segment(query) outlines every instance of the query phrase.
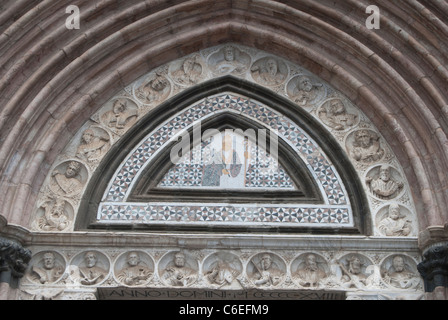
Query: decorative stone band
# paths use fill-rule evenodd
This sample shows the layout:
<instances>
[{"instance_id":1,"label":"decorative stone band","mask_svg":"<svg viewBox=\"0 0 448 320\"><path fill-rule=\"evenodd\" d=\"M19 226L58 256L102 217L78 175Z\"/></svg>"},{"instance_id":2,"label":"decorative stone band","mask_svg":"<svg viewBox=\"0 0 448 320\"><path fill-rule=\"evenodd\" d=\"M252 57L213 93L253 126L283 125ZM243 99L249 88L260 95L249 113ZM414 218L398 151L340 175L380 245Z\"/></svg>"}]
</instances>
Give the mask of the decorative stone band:
<instances>
[{"instance_id":1,"label":"decorative stone band","mask_svg":"<svg viewBox=\"0 0 448 320\"><path fill-rule=\"evenodd\" d=\"M203 223L207 225L249 223L253 226L262 225L303 226L312 226L316 225L325 226L354 226L350 212L350 208L346 206L332 207L334 206L289 205L255 206L247 205L187 204L174 204L120 203L101 203L97 219L101 223L113 224L115 222L121 223L125 222L136 223L165 223L184 224L193 223L197 225Z\"/></svg>"},{"instance_id":2,"label":"decorative stone band","mask_svg":"<svg viewBox=\"0 0 448 320\"><path fill-rule=\"evenodd\" d=\"M31 251L24 248L18 243L2 237L0 237L0 282L7 283L12 287L16 287L18 280L23 277L27 268L28 264L31 259Z\"/></svg>"},{"instance_id":3,"label":"decorative stone band","mask_svg":"<svg viewBox=\"0 0 448 320\"><path fill-rule=\"evenodd\" d=\"M418 264L417 268L420 274L424 280L425 290L427 292L432 292L438 287L448 287L448 241L432 245L424 251L423 256L423 261Z\"/></svg>"}]
</instances>

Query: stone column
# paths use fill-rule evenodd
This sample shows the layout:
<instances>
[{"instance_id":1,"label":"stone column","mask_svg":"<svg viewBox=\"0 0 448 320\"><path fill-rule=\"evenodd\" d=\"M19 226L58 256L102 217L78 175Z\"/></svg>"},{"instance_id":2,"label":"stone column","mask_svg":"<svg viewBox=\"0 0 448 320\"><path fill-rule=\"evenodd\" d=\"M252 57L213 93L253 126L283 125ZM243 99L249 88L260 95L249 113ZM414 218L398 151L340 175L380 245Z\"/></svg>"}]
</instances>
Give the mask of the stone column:
<instances>
[{"instance_id":1,"label":"stone column","mask_svg":"<svg viewBox=\"0 0 448 320\"><path fill-rule=\"evenodd\" d=\"M422 250L422 262L418 265L418 269L424 281L426 296L426 300L448 300L448 224L443 227L433 228L423 233L423 238L426 245Z\"/></svg>"},{"instance_id":2,"label":"stone column","mask_svg":"<svg viewBox=\"0 0 448 320\"><path fill-rule=\"evenodd\" d=\"M7 300L12 298L19 285L19 280L24 274L31 258L31 251L22 247L19 243L2 237L0 237L0 300Z\"/></svg>"}]
</instances>

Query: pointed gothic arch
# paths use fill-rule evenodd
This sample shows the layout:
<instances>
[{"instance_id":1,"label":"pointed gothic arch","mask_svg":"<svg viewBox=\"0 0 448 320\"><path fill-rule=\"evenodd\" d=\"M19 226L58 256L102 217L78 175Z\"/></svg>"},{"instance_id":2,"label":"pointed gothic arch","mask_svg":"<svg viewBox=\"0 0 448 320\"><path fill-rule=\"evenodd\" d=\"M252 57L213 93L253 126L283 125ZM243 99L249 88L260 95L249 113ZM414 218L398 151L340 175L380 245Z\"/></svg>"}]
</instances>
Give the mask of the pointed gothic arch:
<instances>
[{"instance_id":1,"label":"pointed gothic arch","mask_svg":"<svg viewBox=\"0 0 448 320\"><path fill-rule=\"evenodd\" d=\"M157 202L164 199L166 204L178 203L173 212L184 206L178 201L166 201L170 198L166 192L146 193L151 184L143 182L132 182L133 188L125 191L126 198L105 195L111 182L128 157L138 149L138 145L146 144L155 128L162 126L165 130L165 134L171 130L166 121L176 117L179 118L179 113L210 99L218 94L225 95L230 92L243 100L246 107L251 99L276 112L273 116L295 119L287 122L287 126L296 125L298 130L304 130L299 134L305 134L304 138L314 142L316 149L302 150L303 154L299 155L287 145L286 139L279 139L279 161L286 165L290 171L295 170L294 179L301 184L301 192L273 192L267 196L262 193L252 192L226 192L226 196L222 196L222 191L182 191L177 198L187 200L196 197L194 202L219 203L221 199L226 203L259 203L261 199L270 204L289 203L285 210L290 210L300 203L308 206L296 207L313 217L296 227L286 223L284 228L279 224L256 229L257 223L233 226L233 230L274 230L278 228L287 232L329 233L340 232L350 234L371 234L370 213L360 178L351 164L346 154L336 142L330 138L327 130L308 114L287 100L255 84L230 76L226 76L206 82L197 87L189 89L151 111L132 128L124 139L108 154L108 158L96 171L85 194L89 196L82 201L79 212L89 216L78 215L77 228L130 228L159 230L160 226L150 224L154 217L149 217L140 211L148 205L148 199ZM257 129L266 125L255 118L252 119L237 109L231 111L225 108L219 112L216 110L196 120L205 120L203 129L225 125L244 129L248 128ZM327 164L316 164L319 170L328 165L328 171L343 188L339 191L330 190L336 194L339 192L349 201L341 207L335 206L328 202L329 198L335 199L335 194L321 194L330 188L328 181L316 183L317 175L326 176L321 172L309 172L310 164L307 159L307 154L321 150L323 156L330 158ZM119 207L127 206L138 203L136 207L127 207L131 211L140 210L139 217L134 221L123 219L101 221L99 208L104 202L111 206L110 199L121 201ZM145 159L145 165L138 169L147 175L153 172L164 173L159 169L166 168L171 143L161 149L161 155L151 160ZM325 221L342 220L346 223L338 225L324 222L321 224L310 221L315 219L316 210L323 211ZM180 123L189 123L188 118L181 119L174 127L178 128ZM232 227L224 223L220 227L232 232ZM180 230L202 230L190 226L186 226ZM117 207L108 206L107 210L120 211ZM235 207L237 211L246 210L246 207ZM205 228L209 230L214 223L209 223ZM161 208L156 207L149 210L155 212ZM171 229L164 224L162 229ZM306 143L300 148L307 148ZM136 227L141 222L142 228ZM213 207L205 210L217 209ZM140 153L139 157L145 156Z\"/></svg>"},{"instance_id":2,"label":"pointed gothic arch","mask_svg":"<svg viewBox=\"0 0 448 320\"><path fill-rule=\"evenodd\" d=\"M123 282L117 272L126 266L126 251L132 250L143 262L153 276L146 279L145 285L163 290L184 285L193 291L216 286L205 273L213 267L233 261L241 282L228 288L259 289L307 289L310 285L301 272L309 256L319 265L320 284L330 291L358 289L344 282L347 266L354 258L363 264L362 274L371 280L360 289L397 290L397 284L382 276L392 272L394 257L404 262L412 277L408 287L398 289L414 296L409 290L422 289L416 270L416 219L412 195L401 166L381 133L350 100L313 74L299 66L268 53L235 44L229 44L207 49L171 62L152 71L123 89L103 105L79 130L54 163L40 192L32 226L43 238L46 233L57 236L54 241L61 243L69 240L72 234L83 235L71 243L86 249L94 243L100 243L104 249L82 252L75 247L70 254L70 286L91 282L82 279L83 256L96 255L101 265L102 278L87 288L104 292ZM267 129L270 138L277 137L280 142L277 161L297 189L276 190L268 197L260 195L259 190L268 191L263 184L261 189L237 191L232 187L177 190L179 197L170 193L180 185L172 185L161 194L159 184L173 167L168 156L177 136L194 130L194 123L200 120L204 122L204 129L215 127L220 135L224 129ZM181 284L169 280L169 272L179 252L188 264L191 282ZM265 284L258 281L261 259L270 259L277 268L278 282ZM390 234L389 212L397 206L401 214L397 230ZM242 61L225 61L225 52L230 46ZM185 73L184 65L193 62L192 74ZM273 63L277 63L276 73L266 72ZM119 259L115 259L117 251L123 251ZM243 132L237 139L245 139ZM35 278L29 278L31 287Z\"/></svg>"}]
</instances>

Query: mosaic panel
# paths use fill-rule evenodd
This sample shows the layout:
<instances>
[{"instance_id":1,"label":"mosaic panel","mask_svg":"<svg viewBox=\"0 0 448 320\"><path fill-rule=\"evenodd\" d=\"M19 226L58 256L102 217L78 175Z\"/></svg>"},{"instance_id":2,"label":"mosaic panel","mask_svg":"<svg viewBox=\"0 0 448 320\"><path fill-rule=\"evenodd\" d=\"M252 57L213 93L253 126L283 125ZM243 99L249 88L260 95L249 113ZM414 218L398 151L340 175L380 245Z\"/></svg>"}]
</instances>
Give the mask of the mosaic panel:
<instances>
[{"instance_id":1,"label":"mosaic panel","mask_svg":"<svg viewBox=\"0 0 448 320\"><path fill-rule=\"evenodd\" d=\"M99 220L111 223L118 222L146 223L159 222L168 222L182 224L194 222L199 223L203 222L208 224L219 223L251 223L251 225L263 224L300 225L338 225L351 226L352 224L349 207L309 206L298 206L294 205L270 206L227 205L223 204L174 204L120 203L104 203L98 215Z\"/></svg>"},{"instance_id":2,"label":"mosaic panel","mask_svg":"<svg viewBox=\"0 0 448 320\"><path fill-rule=\"evenodd\" d=\"M209 138L180 159L179 163L172 167L160 182L157 187L166 188L194 188L211 189L215 188L238 189L296 190L291 178L277 160L262 148L254 141L235 132L226 130Z\"/></svg>"},{"instance_id":3,"label":"mosaic panel","mask_svg":"<svg viewBox=\"0 0 448 320\"><path fill-rule=\"evenodd\" d=\"M99 222L147 223L156 222L185 223L213 223L236 224L249 222L253 224L276 224L307 225L352 226L352 213L345 189L333 166L319 147L298 125L274 110L260 103L234 94L226 93L204 99L181 112L149 134L133 151L117 171L99 207L97 218ZM260 123L287 143L304 162L317 183L323 196L325 204L316 207L296 204L285 206L277 206L261 205L257 207L228 204L223 206L212 204L199 206L194 205L166 203L159 205L127 203L126 200L143 170L166 144L174 139L200 121L220 112L228 112L237 113ZM262 149L249 147L252 160L247 162L246 171L239 187L266 190L284 189L295 190L294 184L285 170ZM197 163L191 160L198 154L204 151L194 148L191 153L183 157L179 163L172 167L160 182L159 187L204 187L204 180L208 181L207 188L219 187L228 188L239 188L235 180L223 184L210 178L205 179L205 161ZM244 145L244 141L236 143L235 138L231 145ZM277 168L276 173L268 168L273 165ZM211 155L206 155L204 159L211 159Z\"/></svg>"},{"instance_id":4,"label":"mosaic panel","mask_svg":"<svg viewBox=\"0 0 448 320\"><path fill-rule=\"evenodd\" d=\"M231 94L225 93L202 101L190 107L162 125L152 133L138 146L134 150L118 170L104 197L104 201L124 201L129 194L133 184L137 179L138 175L165 143L170 141L182 130L186 130L196 121L207 117L218 112L236 112L262 123L269 129L276 133L292 147L307 165L319 186L327 204L340 205L348 203L348 198L342 183L335 170L315 142L302 131L295 123L268 107L251 100Z\"/></svg>"}]
</instances>

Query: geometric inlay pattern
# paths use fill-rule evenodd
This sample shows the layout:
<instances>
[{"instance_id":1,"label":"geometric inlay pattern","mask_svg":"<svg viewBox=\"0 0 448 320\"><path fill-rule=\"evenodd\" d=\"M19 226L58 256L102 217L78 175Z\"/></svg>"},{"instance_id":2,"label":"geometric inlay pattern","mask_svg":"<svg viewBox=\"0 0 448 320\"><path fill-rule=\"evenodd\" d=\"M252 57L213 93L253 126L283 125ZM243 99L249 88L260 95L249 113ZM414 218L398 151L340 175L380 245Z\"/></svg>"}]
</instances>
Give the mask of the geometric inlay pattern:
<instances>
[{"instance_id":1,"label":"geometric inlay pattern","mask_svg":"<svg viewBox=\"0 0 448 320\"><path fill-rule=\"evenodd\" d=\"M334 167L314 140L290 119L260 102L232 93L223 93L204 99L188 107L162 124L143 139L134 149L118 168L103 197L103 201L98 208L98 222L107 222L118 221L132 223L155 221L208 221L266 223L322 224L353 226L352 215L349 199L344 186ZM265 205L261 205L247 215L247 207L230 204L231 218L216 218L214 212L223 212L221 207L215 204L202 207L199 211L208 212L205 219L203 213L197 214L197 210L181 204L174 205L167 203L162 206L145 205L126 202L134 185L145 168L164 146L173 141L183 132L190 129L196 123L218 113L224 112L234 113L248 118L260 124L275 134L289 145L303 161L317 184L323 197L324 203L320 208L311 208L305 204L293 205L289 208L279 208L283 213L269 214L267 219L265 214L275 209ZM188 180L193 185L200 180L198 171L193 167L189 168L187 180L174 182L175 171L188 164L188 160L184 159L178 168L174 167L164 178L159 186L171 186L181 184ZM269 182L256 175L257 167L254 165L253 171L246 174L246 187L269 189ZM284 178L280 184L270 184L275 188L295 188L284 170L279 166L279 171L270 178ZM224 212L230 212L226 206Z\"/></svg>"}]
</instances>

